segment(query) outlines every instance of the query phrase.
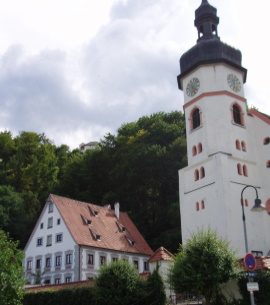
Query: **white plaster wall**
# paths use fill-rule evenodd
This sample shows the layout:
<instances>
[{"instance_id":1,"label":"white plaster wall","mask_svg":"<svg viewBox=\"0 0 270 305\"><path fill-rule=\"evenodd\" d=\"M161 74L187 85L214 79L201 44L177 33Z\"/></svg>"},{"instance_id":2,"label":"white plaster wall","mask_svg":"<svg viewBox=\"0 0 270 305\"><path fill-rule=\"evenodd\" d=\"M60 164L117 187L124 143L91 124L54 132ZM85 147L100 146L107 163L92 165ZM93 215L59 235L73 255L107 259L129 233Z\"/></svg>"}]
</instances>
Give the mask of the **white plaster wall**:
<instances>
[{"instance_id":1,"label":"white plaster wall","mask_svg":"<svg viewBox=\"0 0 270 305\"><path fill-rule=\"evenodd\" d=\"M43 277L46 278L50 278L52 283L56 274L61 278L61 282L64 282L64 273L68 272L71 273L72 279L74 281L74 274L73 270L74 266L75 250L75 243L64 222L60 214L55 205L53 207L53 212L49 214L48 208L48 204L47 202L36 225L25 249L25 257L24 262L25 270L27 267L27 262L30 256L31 257L33 266L31 271L26 269L27 278L30 279L30 273L36 273L36 259L41 257L41 267L40 271L43 272L45 271L45 257L51 253L51 268L47 269ZM72 254L72 258L73 260L72 265L66 266L65 261L66 257L65 256L67 251ZM55 253L59 253L56 255L62 255L62 263L60 268L55 266ZM47 238L48 235L52 235L52 246L46 246ZM62 232L62 242L56 242L56 235ZM48 228L48 218L53 217L53 224L52 228ZM42 246L37 246L37 239L42 237L43 241ZM57 219L60 219L60 225L57 224ZM43 229L39 226L43 223ZM32 281L34 280L32 277Z\"/></svg>"}]
</instances>

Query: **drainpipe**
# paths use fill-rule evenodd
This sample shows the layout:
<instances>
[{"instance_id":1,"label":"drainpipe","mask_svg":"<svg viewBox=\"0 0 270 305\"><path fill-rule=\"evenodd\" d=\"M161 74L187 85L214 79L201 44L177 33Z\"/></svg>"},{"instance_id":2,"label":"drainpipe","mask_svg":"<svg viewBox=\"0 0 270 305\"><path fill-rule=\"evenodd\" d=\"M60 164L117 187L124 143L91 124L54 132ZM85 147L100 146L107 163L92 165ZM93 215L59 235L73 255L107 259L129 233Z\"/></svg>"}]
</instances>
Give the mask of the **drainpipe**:
<instances>
[{"instance_id":1,"label":"drainpipe","mask_svg":"<svg viewBox=\"0 0 270 305\"><path fill-rule=\"evenodd\" d=\"M78 274L78 281L82 280L81 279L81 247L79 244L79 253L78 257L79 255L78 269L79 269Z\"/></svg>"}]
</instances>

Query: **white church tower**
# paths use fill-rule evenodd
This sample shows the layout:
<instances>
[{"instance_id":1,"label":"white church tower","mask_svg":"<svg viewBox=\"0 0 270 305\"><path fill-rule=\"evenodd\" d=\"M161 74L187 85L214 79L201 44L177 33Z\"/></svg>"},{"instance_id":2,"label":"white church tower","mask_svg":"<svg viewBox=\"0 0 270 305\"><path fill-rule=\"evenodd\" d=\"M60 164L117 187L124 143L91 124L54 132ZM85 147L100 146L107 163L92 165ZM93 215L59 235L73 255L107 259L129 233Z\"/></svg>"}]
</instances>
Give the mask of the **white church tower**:
<instances>
[{"instance_id":1,"label":"white church tower","mask_svg":"<svg viewBox=\"0 0 270 305\"><path fill-rule=\"evenodd\" d=\"M198 33L197 44L180 57L180 67L181 73L178 77L178 85L184 94L184 111L186 119L186 128L188 159L188 166L179 171L180 206L181 216L182 242L185 243L191 232L196 232L198 228L212 228L221 236L231 241L231 245L238 250L238 255L243 256L246 252L242 217L241 192L247 185L252 185L243 191L243 199L246 222L249 250L255 255L269 255L270 245L270 218L267 212L255 213L251 212L256 196L256 189L263 204L267 206L270 214L270 144L265 142L270 142L270 117L256 110L252 110L247 113L247 104L243 86L246 81L247 71L241 64L242 55L240 51L222 42L218 35L218 28L219 21L216 8L210 5L207 0L202 0L201 4L195 12L195 23Z\"/></svg>"}]
</instances>

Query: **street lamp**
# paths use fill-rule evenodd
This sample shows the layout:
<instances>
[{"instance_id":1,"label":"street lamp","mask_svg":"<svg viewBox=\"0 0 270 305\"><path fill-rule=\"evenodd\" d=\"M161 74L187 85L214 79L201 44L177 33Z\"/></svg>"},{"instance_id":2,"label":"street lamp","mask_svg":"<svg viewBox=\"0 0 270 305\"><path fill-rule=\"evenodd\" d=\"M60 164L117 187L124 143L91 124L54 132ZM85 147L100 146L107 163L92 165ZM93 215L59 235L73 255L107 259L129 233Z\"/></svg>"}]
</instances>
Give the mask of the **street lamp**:
<instances>
[{"instance_id":1,"label":"street lamp","mask_svg":"<svg viewBox=\"0 0 270 305\"><path fill-rule=\"evenodd\" d=\"M258 197L258 193L257 188L251 185L248 185L244 187L241 193L241 197L242 213L242 217L244 230L245 246L246 254L248 254L248 245L247 234L245 217L244 206L243 197L243 193L245 189L250 187L254 189L256 191L256 195L255 204L251 210L253 212L258 212L266 210L266 208L262 203L261 205L261 201ZM250 291L250 297L251 305L255 305L253 291ZM253 281L252 280L252 279L249 275L249 282Z\"/></svg>"}]
</instances>

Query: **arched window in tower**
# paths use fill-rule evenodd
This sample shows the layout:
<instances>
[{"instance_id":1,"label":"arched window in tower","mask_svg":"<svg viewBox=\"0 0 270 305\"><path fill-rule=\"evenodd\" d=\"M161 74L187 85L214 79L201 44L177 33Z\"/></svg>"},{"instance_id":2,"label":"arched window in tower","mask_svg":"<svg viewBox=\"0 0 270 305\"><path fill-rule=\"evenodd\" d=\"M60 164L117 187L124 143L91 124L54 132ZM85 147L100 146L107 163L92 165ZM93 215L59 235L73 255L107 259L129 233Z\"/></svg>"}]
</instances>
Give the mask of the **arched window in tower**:
<instances>
[{"instance_id":1,"label":"arched window in tower","mask_svg":"<svg viewBox=\"0 0 270 305\"><path fill-rule=\"evenodd\" d=\"M205 209L205 203L203 199L201 202L201 208L204 209Z\"/></svg>"},{"instance_id":2,"label":"arched window in tower","mask_svg":"<svg viewBox=\"0 0 270 305\"><path fill-rule=\"evenodd\" d=\"M237 170L239 175L242 175L242 169L241 164L238 163L237 166Z\"/></svg>"},{"instance_id":3,"label":"arched window in tower","mask_svg":"<svg viewBox=\"0 0 270 305\"><path fill-rule=\"evenodd\" d=\"M247 166L245 165L243 165L243 175L247 177L248 177L248 175Z\"/></svg>"},{"instance_id":4,"label":"arched window in tower","mask_svg":"<svg viewBox=\"0 0 270 305\"><path fill-rule=\"evenodd\" d=\"M197 154L197 149L195 145L192 147L192 156L198 155Z\"/></svg>"},{"instance_id":5,"label":"arched window in tower","mask_svg":"<svg viewBox=\"0 0 270 305\"><path fill-rule=\"evenodd\" d=\"M266 167L269 168L270 168L270 160L268 160L266 164Z\"/></svg>"},{"instance_id":6,"label":"arched window in tower","mask_svg":"<svg viewBox=\"0 0 270 305\"><path fill-rule=\"evenodd\" d=\"M199 143L198 146L198 150L197 148L198 154L202 152L203 148L202 150L202 143Z\"/></svg>"},{"instance_id":7,"label":"arched window in tower","mask_svg":"<svg viewBox=\"0 0 270 305\"><path fill-rule=\"evenodd\" d=\"M266 202L266 204L265 204L268 215L270 215L270 197Z\"/></svg>"},{"instance_id":8,"label":"arched window in tower","mask_svg":"<svg viewBox=\"0 0 270 305\"><path fill-rule=\"evenodd\" d=\"M201 124L200 114L200 110L197 108L195 108L192 112L191 117L192 123L192 127L191 125L192 130L198 128Z\"/></svg>"},{"instance_id":9,"label":"arched window in tower","mask_svg":"<svg viewBox=\"0 0 270 305\"><path fill-rule=\"evenodd\" d=\"M241 143L242 151L246 152L246 145L244 141L241 141Z\"/></svg>"},{"instance_id":10,"label":"arched window in tower","mask_svg":"<svg viewBox=\"0 0 270 305\"><path fill-rule=\"evenodd\" d=\"M264 140L264 145L266 145L270 143L270 137L266 137Z\"/></svg>"},{"instance_id":11,"label":"arched window in tower","mask_svg":"<svg viewBox=\"0 0 270 305\"><path fill-rule=\"evenodd\" d=\"M243 127L244 123L244 118L243 113L240 106L238 104L234 103L232 106L231 110L232 112L232 119L234 123L238 125L242 125Z\"/></svg>"},{"instance_id":12,"label":"arched window in tower","mask_svg":"<svg viewBox=\"0 0 270 305\"><path fill-rule=\"evenodd\" d=\"M196 169L194 173L194 179L195 181L199 180L199 171Z\"/></svg>"},{"instance_id":13,"label":"arched window in tower","mask_svg":"<svg viewBox=\"0 0 270 305\"><path fill-rule=\"evenodd\" d=\"M239 150L240 150L240 142L237 138L236 143L236 149Z\"/></svg>"},{"instance_id":14,"label":"arched window in tower","mask_svg":"<svg viewBox=\"0 0 270 305\"><path fill-rule=\"evenodd\" d=\"M201 179L205 177L205 171L204 167L201 167L200 170L200 177Z\"/></svg>"},{"instance_id":15,"label":"arched window in tower","mask_svg":"<svg viewBox=\"0 0 270 305\"><path fill-rule=\"evenodd\" d=\"M196 211L199 211L199 202L196 202Z\"/></svg>"}]
</instances>

